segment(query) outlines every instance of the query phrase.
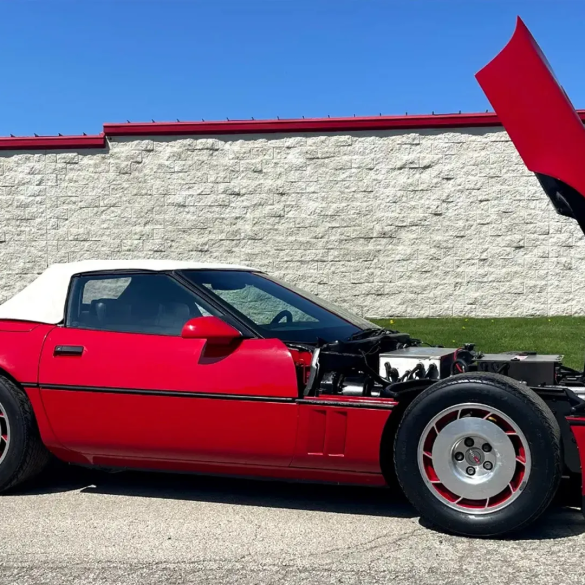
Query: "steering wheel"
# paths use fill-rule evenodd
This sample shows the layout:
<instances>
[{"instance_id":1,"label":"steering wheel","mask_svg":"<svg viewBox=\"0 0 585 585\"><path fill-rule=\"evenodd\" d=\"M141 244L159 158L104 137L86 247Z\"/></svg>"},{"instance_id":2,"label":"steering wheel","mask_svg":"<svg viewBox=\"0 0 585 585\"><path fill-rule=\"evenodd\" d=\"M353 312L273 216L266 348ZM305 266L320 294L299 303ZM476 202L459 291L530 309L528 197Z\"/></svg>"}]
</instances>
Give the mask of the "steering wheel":
<instances>
[{"instance_id":1,"label":"steering wheel","mask_svg":"<svg viewBox=\"0 0 585 585\"><path fill-rule=\"evenodd\" d=\"M278 324L283 318L287 318L286 319L285 323L292 323L293 319L292 313L288 310L282 310L272 319L271 324L272 325Z\"/></svg>"}]
</instances>

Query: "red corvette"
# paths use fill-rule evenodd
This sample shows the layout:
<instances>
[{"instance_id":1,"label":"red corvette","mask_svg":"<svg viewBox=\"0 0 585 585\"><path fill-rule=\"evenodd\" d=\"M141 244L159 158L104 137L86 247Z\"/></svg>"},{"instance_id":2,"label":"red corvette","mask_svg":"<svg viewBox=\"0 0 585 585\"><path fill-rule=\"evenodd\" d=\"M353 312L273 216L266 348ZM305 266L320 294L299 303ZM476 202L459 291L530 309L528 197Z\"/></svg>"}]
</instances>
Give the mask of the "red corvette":
<instances>
[{"instance_id":1,"label":"red corvette","mask_svg":"<svg viewBox=\"0 0 585 585\"><path fill-rule=\"evenodd\" d=\"M494 535L525 527L547 508L563 474L580 474L585 460L585 374L562 365L562 356L515 352L483 354L472 345L458 348L430 347L404 333L382 329L363 319L254 270L243 267L148 261L94 261L52 266L19 294L0 306L0 490L12 489L41 471L51 456L75 464L114 468L156 469L365 484L381 487L396 476L407 496L424 517L445 530L470 535ZM477 76L530 170L534 171L559 212L585 223L585 172L585 129L522 22L501 54Z\"/></svg>"}]
</instances>

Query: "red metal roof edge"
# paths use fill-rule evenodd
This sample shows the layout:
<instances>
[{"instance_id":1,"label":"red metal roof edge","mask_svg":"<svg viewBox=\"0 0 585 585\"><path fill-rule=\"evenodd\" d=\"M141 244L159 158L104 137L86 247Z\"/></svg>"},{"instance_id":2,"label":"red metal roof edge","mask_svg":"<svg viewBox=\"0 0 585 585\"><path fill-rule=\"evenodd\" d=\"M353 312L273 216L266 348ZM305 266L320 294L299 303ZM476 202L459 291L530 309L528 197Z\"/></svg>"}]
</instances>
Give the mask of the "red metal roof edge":
<instances>
[{"instance_id":1,"label":"red metal roof edge","mask_svg":"<svg viewBox=\"0 0 585 585\"><path fill-rule=\"evenodd\" d=\"M95 135L67 136L44 136L22 137L0 137L0 150L34 150L67 149L104 148L106 143L105 133Z\"/></svg>"},{"instance_id":2,"label":"red metal roof edge","mask_svg":"<svg viewBox=\"0 0 585 585\"><path fill-rule=\"evenodd\" d=\"M495 113L465 113L463 114L446 114L325 118L258 120L239 120L188 122L147 122L107 123L103 125L103 132L97 135L67 136L0 137L0 150L36 150L59 149L106 148L106 136L204 135L253 134L273 133L326 132L376 130L410 129L496 127L502 125ZM581 120L585 122L585 110L578 110Z\"/></svg>"},{"instance_id":3,"label":"red metal roof edge","mask_svg":"<svg viewBox=\"0 0 585 585\"><path fill-rule=\"evenodd\" d=\"M426 115L384 116L327 118L288 119L266 120L240 120L185 122L158 122L142 123L104 124L105 135L117 136L130 135L163 135L265 133L310 132L326 132L362 130L475 127L492 126L500 124L495 113L483 113L481 114L448 114Z\"/></svg>"}]
</instances>

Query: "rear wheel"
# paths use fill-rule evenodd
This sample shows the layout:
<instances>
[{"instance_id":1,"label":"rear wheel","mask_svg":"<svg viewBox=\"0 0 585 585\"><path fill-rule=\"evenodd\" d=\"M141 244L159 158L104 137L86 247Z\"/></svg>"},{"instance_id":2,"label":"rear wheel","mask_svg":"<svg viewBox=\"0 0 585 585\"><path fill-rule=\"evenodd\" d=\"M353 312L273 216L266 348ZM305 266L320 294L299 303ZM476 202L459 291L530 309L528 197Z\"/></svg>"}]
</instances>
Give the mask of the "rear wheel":
<instances>
[{"instance_id":1,"label":"rear wheel","mask_svg":"<svg viewBox=\"0 0 585 585\"><path fill-rule=\"evenodd\" d=\"M6 378L0 376L0 492L6 491L31 479L42 471L50 460L50 456L41 440L31 404L22 389Z\"/></svg>"},{"instance_id":2,"label":"rear wheel","mask_svg":"<svg viewBox=\"0 0 585 585\"><path fill-rule=\"evenodd\" d=\"M424 517L445 530L466 535L483 536L497 535L522 528L537 518L546 508L554 496L560 480L562 468L560 430L557 422L545 403L529 388L505 376L478 374L465 374L442 381L429 388L416 398L405 412L396 436L394 457L397 476L406 495Z\"/></svg>"}]
</instances>

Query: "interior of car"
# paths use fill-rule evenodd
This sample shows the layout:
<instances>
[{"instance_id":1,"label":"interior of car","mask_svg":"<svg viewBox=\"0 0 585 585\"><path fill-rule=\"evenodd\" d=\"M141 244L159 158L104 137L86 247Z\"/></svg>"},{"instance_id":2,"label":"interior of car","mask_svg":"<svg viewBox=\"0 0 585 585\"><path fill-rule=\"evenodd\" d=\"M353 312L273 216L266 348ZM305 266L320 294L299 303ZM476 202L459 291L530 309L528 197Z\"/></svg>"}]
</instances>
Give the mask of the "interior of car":
<instances>
[{"instance_id":1,"label":"interior of car","mask_svg":"<svg viewBox=\"0 0 585 585\"><path fill-rule=\"evenodd\" d=\"M80 288L80 302L77 316L70 314L70 324L81 328L127 332L174 335L179 335L185 323L192 318L214 314L210 308L205 308L198 302L193 294L164 274L136 274L131 276L97 277L81 277Z\"/></svg>"}]
</instances>

